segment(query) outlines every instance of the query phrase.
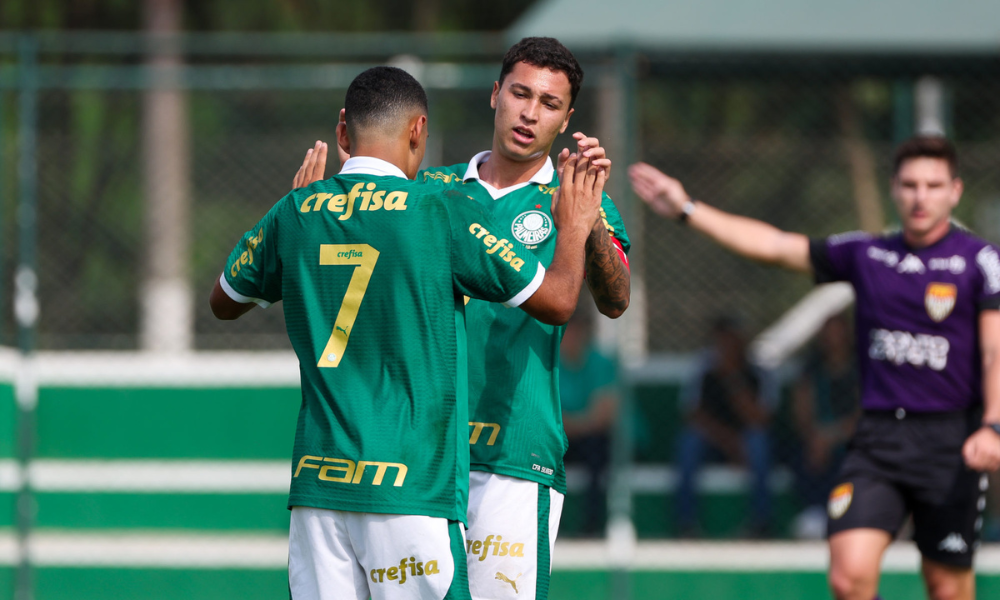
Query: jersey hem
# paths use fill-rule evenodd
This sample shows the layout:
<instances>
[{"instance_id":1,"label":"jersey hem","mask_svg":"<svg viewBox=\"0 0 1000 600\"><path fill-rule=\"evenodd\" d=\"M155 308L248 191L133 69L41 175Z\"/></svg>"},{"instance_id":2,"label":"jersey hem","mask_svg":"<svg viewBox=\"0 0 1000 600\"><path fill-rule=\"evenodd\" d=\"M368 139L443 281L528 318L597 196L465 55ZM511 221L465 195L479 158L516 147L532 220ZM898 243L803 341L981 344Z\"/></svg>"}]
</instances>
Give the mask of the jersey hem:
<instances>
[{"instance_id":1,"label":"jersey hem","mask_svg":"<svg viewBox=\"0 0 1000 600\"><path fill-rule=\"evenodd\" d=\"M551 488L566 496L565 476L563 469L560 469L560 477L545 478L536 474L536 472L512 467L507 467L499 465L475 464L470 466L470 471L474 471L485 472L533 482Z\"/></svg>"},{"instance_id":2,"label":"jersey hem","mask_svg":"<svg viewBox=\"0 0 1000 600\"><path fill-rule=\"evenodd\" d=\"M241 294L234 289L224 275L220 275L220 285L228 297L237 302L242 304L255 303L262 308L266 308L273 304L265 300L251 297Z\"/></svg>"},{"instance_id":3,"label":"jersey hem","mask_svg":"<svg viewBox=\"0 0 1000 600\"><path fill-rule=\"evenodd\" d=\"M545 268L539 261L535 276L533 278L524 289L509 300L503 303L506 306L514 308L519 306L533 295L540 287L544 279L545 273Z\"/></svg>"},{"instance_id":4,"label":"jersey hem","mask_svg":"<svg viewBox=\"0 0 1000 600\"><path fill-rule=\"evenodd\" d=\"M369 502L332 502L326 498L319 498L308 496L293 496L289 497L287 504L289 510L295 506L363 513L406 515L424 516L444 519L466 523L466 514L458 514L453 508L445 509L424 504L406 508L398 508L379 506L375 507Z\"/></svg>"}]
</instances>

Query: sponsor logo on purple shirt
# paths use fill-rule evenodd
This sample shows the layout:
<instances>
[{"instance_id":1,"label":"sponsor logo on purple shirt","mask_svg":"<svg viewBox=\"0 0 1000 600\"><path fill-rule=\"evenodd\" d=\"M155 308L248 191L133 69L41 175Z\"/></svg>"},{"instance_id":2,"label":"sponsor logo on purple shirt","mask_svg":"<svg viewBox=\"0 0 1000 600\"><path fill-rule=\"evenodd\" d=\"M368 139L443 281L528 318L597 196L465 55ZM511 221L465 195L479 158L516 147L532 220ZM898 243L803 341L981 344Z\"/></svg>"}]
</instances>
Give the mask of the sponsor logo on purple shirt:
<instances>
[{"instance_id":1,"label":"sponsor logo on purple shirt","mask_svg":"<svg viewBox=\"0 0 1000 600\"><path fill-rule=\"evenodd\" d=\"M870 410L893 410L899 408L919 412L959 410L982 402L982 377L978 325L979 311L1000 309L1000 258L996 247L954 226L943 239L926 248L913 249L904 244L901 234L875 236L858 231L812 241L810 249L817 282L849 281L857 293L855 322L863 408Z\"/></svg>"}]
</instances>

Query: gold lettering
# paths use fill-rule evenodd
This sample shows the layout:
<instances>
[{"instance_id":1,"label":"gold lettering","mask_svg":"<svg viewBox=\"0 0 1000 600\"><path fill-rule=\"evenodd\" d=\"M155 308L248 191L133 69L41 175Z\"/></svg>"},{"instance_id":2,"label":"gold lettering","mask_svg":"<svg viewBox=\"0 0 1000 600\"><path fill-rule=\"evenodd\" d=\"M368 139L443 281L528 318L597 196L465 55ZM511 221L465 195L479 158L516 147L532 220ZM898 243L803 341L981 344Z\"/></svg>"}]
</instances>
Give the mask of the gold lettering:
<instances>
[{"instance_id":1,"label":"gold lettering","mask_svg":"<svg viewBox=\"0 0 1000 600\"><path fill-rule=\"evenodd\" d=\"M489 233L489 231L484 228L480 227L479 231L476 235L477 239L482 239L484 235L490 234Z\"/></svg>"},{"instance_id":2,"label":"gold lettering","mask_svg":"<svg viewBox=\"0 0 1000 600\"><path fill-rule=\"evenodd\" d=\"M510 543L506 542L504 542L503 544L502 542L500 549L499 556L507 556L508 554L508 550Z\"/></svg>"},{"instance_id":3,"label":"gold lettering","mask_svg":"<svg viewBox=\"0 0 1000 600\"><path fill-rule=\"evenodd\" d=\"M472 553L478 555L480 551L482 548L483 543L482 542L477 540L473 542L472 549Z\"/></svg>"},{"instance_id":4,"label":"gold lettering","mask_svg":"<svg viewBox=\"0 0 1000 600\"><path fill-rule=\"evenodd\" d=\"M420 562L416 563L416 575L424 575L424 570L423 568L424 564L423 562Z\"/></svg>"},{"instance_id":5,"label":"gold lettering","mask_svg":"<svg viewBox=\"0 0 1000 600\"><path fill-rule=\"evenodd\" d=\"M376 466L377 468L375 476L371 485L381 485L388 467L393 467L397 469L397 476L392 486L399 487L403 485L408 469L405 464L397 463L393 463L369 461L359 461L354 476L352 483L356 484L360 483L363 477L366 467L371 466Z\"/></svg>"},{"instance_id":6,"label":"gold lettering","mask_svg":"<svg viewBox=\"0 0 1000 600\"><path fill-rule=\"evenodd\" d=\"M486 235L483 239L483 241L484 245L488 246L492 246L496 243L497 239L494 235L490 234L491 235Z\"/></svg>"},{"instance_id":7,"label":"gold lettering","mask_svg":"<svg viewBox=\"0 0 1000 600\"><path fill-rule=\"evenodd\" d=\"M363 182L358 182L360 183L355 184L351 190L348 194L348 200L352 205L360 195L363 186Z\"/></svg>"},{"instance_id":8,"label":"gold lettering","mask_svg":"<svg viewBox=\"0 0 1000 600\"><path fill-rule=\"evenodd\" d=\"M427 575L435 574L439 574L438 564L436 560L431 560L426 563L424 570Z\"/></svg>"},{"instance_id":9,"label":"gold lettering","mask_svg":"<svg viewBox=\"0 0 1000 600\"><path fill-rule=\"evenodd\" d=\"M312 194L304 200L300 208L300 212L304 213L310 211L310 202L316 198L317 194Z\"/></svg>"},{"instance_id":10,"label":"gold lettering","mask_svg":"<svg viewBox=\"0 0 1000 600\"><path fill-rule=\"evenodd\" d=\"M337 219L340 220L344 220L348 219L352 216L354 207L354 201L350 200L347 205L346 212ZM336 197L339 198L340 196Z\"/></svg>"},{"instance_id":11,"label":"gold lettering","mask_svg":"<svg viewBox=\"0 0 1000 600\"><path fill-rule=\"evenodd\" d=\"M473 223L469 228L469 232L475 235L477 229L482 229L481 225L477 223Z\"/></svg>"},{"instance_id":12,"label":"gold lettering","mask_svg":"<svg viewBox=\"0 0 1000 600\"><path fill-rule=\"evenodd\" d=\"M375 578L376 570L374 569L372 569L370 573L370 577L372 582L378 582Z\"/></svg>"},{"instance_id":13,"label":"gold lettering","mask_svg":"<svg viewBox=\"0 0 1000 600\"><path fill-rule=\"evenodd\" d=\"M383 576L385 573L385 569L377 569L377 571L379 575L379 582L383 582Z\"/></svg>"},{"instance_id":14,"label":"gold lettering","mask_svg":"<svg viewBox=\"0 0 1000 600\"><path fill-rule=\"evenodd\" d=\"M317 195L315 204L313 207L312 211L319 211L327 200L333 196L333 194L327 193L321 193Z\"/></svg>"},{"instance_id":15,"label":"gold lettering","mask_svg":"<svg viewBox=\"0 0 1000 600\"><path fill-rule=\"evenodd\" d=\"M510 264L514 270L520 272L521 268L524 264L524 260L519 258L512 259Z\"/></svg>"},{"instance_id":16,"label":"gold lettering","mask_svg":"<svg viewBox=\"0 0 1000 600\"><path fill-rule=\"evenodd\" d=\"M237 260L233 265L231 269L231 276L236 277L240 270L240 264Z\"/></svg>"},{"instance_id":17,"label":"gold lettering","mask_svg":"<svg viewBox=\"0 0 1000 600\"><path fill-rule=\"evenodd\" d=\"M384 190L380 190L371 195L371 204L369 207L369 200L366 196L360 210L370 210L372 211L381 209L383 205L383 199L386 193Z\"/></svg>"},{"instance_id":18,"label":"gold lettering","mask_svg":"<svg viewBox=\"0 0 1000 600\"><path fill-rule=\"evenodd\" d=\"M484 427L490 427L492 430L491 434L487 442L487 446L491 446L494 445L501 427L498 423L469 422L469 426L474 428L470 438L470 444L475 445L478 441Z\"/></svg>"},{"instance_id":19,"label":"gold lettering","mask_svg":"<svg viewBox=\"0 0 1000 600\"><path fill-rule=\"evenodd\" d=\"M408 196L408 192L402 192L397 191L389 193L385 200L385 210L406 210L406 201Z\"/></svg>"},{"instance_id":20,"label":"gold lettering","mask_svg":"<svg viewBox=\"0 0 1000 600\"><path fill-rule=\"evenodd\" d=\"M330 458L323 458L324 462L334 463L334 465L327 465L322 467L318 475L319 479L327 481L350 483L355 473L355 462L348 459ZM331 471L343 471L344 475L340 477L332 477L327 474Z\"/></svg>"},{"instance_id":21,"label":"gold lettering","mask_svg":"<svg viewBox=\"0 0 1000 600\"><path fill-rule=\"evenodd\" d=\"M344 194L338 194L340 195L333 196L327 204L327 210L333 212L342 212L347 202L348 196Z\"/></svg>"},{"instance_id":22,"label":"gold lettering","mask_svg":"<svg viewBox=\"0 0 1000 600\"><path fill-rule=\"evenodd\" d=\"M245 251L241 254L240 258L240 262L243 264L247 264L248 262L248 253L249 252Z\"/></svg>"},{"instance_id":23,"label":"gold lettering","mask_svg":"<svg viewBox=\"0 0 1000 600\"><path fill-rule=\"evenodd\" d=\"M523 547L524 547L523 543L514 543L510 549L509 556L516 557L524 557L523 551Z\"/></svg>"},{"instance_id":24,"label":"gold lettering","mask_svg":"<svg viewBox=\"0 0 1000 600\"><path fill-rule=\"evenodd\" d=\"M322 457L306 455L304 455L300 460L297 467L293 477L297 478L303 468L318 469L320 468L319 465L308 464L310 463L307 461L319 461L323 460Z\"/></svg>"},{"instance_id":25,"label":"gold lettering","mask_svg":"<svg viewBox=\"0 0 1000 600\"><path fill-rule=\"evenodd\" d=\"M398 567L391 567L387 569L386 576L389 581L394 581L398 579Z\"/></svg>"}]
</instances>

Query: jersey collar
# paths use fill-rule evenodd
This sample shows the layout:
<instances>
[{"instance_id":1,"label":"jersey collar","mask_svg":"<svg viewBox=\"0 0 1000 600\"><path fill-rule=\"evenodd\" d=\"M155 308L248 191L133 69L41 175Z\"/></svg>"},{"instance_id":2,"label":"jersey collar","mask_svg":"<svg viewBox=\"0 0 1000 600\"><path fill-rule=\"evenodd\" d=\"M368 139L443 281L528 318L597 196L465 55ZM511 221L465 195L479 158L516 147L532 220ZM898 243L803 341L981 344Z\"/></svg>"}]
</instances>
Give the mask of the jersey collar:
<instances>
[{"instance_id":1,"label":"jersey collar","mask_svg":"<svg viewBox=\"0 0 1000 600\"><path fill-rule=\"evenodd\" d=\"M500 189L495 188L481 179L479 175L479 165L487 161L491 155L491 151L487 150L476 154L470 161L467 169L463 178L465 181L476 180L490 193L494 200L498 199L509 193L531 184L548 185L553 181L555 172L552 164L551 157L546 157L546 161L531 177L529 181Z\"/></svg>"},{"instance_id":2,"label":"jersey collar","mask_svg":"<svg viewBox=\"0 0 1000 600\"><path fill-rule=\"evenodd\" d=\"M339 174L342 175L353 174L357 174L381 176L392 176L407 179L405 173L395 165L384 160L378 158L366 156L352 157L345 162Z\"/></svg>"}]
</instances>

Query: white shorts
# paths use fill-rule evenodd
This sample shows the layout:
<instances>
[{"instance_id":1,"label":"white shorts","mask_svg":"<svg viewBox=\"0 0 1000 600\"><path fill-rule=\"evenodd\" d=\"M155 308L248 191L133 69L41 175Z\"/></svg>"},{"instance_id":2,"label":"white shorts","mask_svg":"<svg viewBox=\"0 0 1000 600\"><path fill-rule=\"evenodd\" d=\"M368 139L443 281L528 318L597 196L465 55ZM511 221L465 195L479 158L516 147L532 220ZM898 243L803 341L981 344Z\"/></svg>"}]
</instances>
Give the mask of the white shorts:
<instances>
[{"instance_id":1,"label":"white shorts","mask_svg":"<svg viewBox=\"0 0 1000 600\"><path fill-rule=\"evenodd\" d=\"M292 600L409 600L468 600L469 596L464 558L464 536L460 522L426 516L347 512L306 507L292 507L289 540L289 589Z\"/></svg>"},{"instance_id":2,"label":"white shorts","mask_svg":"<svg viewBox=\"0 0 1000 600\"><path fill-rule=\"evenodd\" d=\"M473 470L470 474L470 490L468 514L469 529L466 534L469 585L473 600L543 600L547 599L551 570L551 556L557 533L565 496L548 487L531 481Z\"/></svg>"}]
</instances>

